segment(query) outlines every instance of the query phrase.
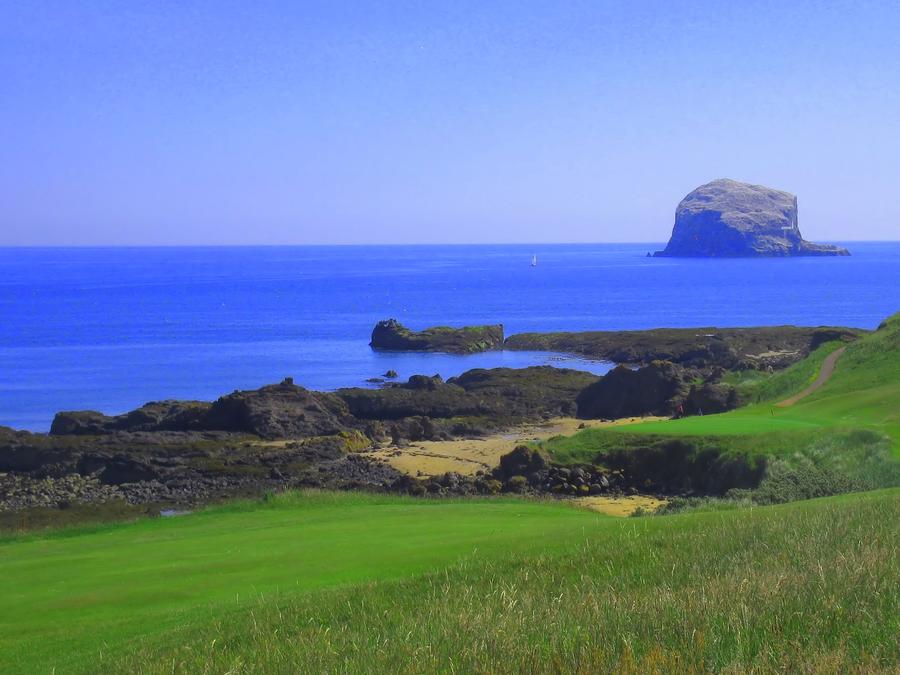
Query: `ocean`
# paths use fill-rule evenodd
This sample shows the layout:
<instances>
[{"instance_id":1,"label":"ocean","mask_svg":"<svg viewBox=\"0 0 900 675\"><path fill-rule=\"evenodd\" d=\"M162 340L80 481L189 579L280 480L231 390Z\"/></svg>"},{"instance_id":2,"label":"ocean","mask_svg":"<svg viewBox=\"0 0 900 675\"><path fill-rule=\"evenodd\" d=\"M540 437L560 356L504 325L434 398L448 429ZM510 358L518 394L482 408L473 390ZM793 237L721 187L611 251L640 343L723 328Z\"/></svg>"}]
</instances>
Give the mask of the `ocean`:
<instances>
[{"instance_id":1,"label":"ocean","mask_svg":"<svg viewBox=\"0 0 900 675\"><path fill-rule=\"evenodd\" d=\"M900 243L848 243L850 258L738 259L653 259L645 255L663 244L598 244L564 245L169 248L0 248L0 425L45 432L58 410L93 409L114 414L163 398L212 399L235 389L253 388L291 376L305 387L327 390L345 386L371 386L364 381L394 368L402 378L419 373L453 376L471 368L554 364L605 373L610 364L541 353L492 352L468 356L410 353L374 353L367 345L375 322L393 316L411 327L503 323L507 332L630 329L667 326L842 325L871 328L900 308Z\"/></svg>"}]
</instances>

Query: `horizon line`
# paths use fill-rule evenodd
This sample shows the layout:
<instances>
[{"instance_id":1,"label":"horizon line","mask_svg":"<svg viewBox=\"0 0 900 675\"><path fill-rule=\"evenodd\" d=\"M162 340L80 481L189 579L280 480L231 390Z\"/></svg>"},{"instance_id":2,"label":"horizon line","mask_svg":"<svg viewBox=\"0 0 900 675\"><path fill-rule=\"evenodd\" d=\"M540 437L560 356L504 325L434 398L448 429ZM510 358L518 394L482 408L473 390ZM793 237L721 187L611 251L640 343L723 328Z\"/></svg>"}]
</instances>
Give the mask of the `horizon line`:
<instances>
[{"instance_id":1,"label":"horizon line","mask_svg":"<svg viewBox=\"0 0 900 675\"><path fill-rule=\"evenodd\" d=\"M266 248L313 247L321 248L336 247L400 247L489 246L580 246L603 245L665 245L666 241L562 241L558 242L447 242L357 243L198 243L150 244L136 243L132 244L110 243L86 244L8 244L0 243L0 249L53 249L132 248ZM900 243L900 239L862 239L832 240L819 240L825 243L853 244L880 243Z\"/></svg>"}]
</instances>

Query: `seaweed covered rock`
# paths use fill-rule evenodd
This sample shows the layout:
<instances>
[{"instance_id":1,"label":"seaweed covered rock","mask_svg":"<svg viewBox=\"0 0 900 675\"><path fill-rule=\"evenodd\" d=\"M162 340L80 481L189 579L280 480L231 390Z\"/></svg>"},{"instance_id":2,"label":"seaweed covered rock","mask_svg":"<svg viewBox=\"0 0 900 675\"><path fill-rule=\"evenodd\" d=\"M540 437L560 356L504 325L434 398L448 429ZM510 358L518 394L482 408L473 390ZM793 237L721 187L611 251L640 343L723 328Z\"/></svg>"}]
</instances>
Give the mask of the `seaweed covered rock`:
<instances>
[{"instance_id":1,"label":"seaweed covered rock","mask_svg":"<svg viewBox=\"0 0 900 675\"><path fill-rule=\"evenodd\" d=\"M370 345L373 349L388 351L433 351L453 353L474 353L502 347L504 340L503 325L470 326L458 328L446 327L433 327L420 331L413 331L404 326L394 318L378 322L372 332Z\"/></svg>"},{"instance_id":2,"label":"seaweed covered rock","mask_svg":"<svg viewBox=\"0 0 900 675\"><path fill-rule=\"evenodd\" d=\"M51 425L50 435L98 435L116 432L192 431L204 428L205 420L211 406L208 402L168 400L148 403L141 407L122 415L110 416L94 411L70 411L57 413Z\"/></svg>"},{"instance_id":3,"label":"seaweed covered rock","mask_svg":"<svg viewBox=\"0 0 900 675\"><path fill-rule=\"evenodd\" d=\"M542 366L520 369L501 368L489 369L473 369L444 383L439 377L412 376L407 383L387 386L378 390L357 388L340 389L335 392L347 405L351 414L360 419L397 420L410 417L450 418L454 417L487 416L508 420L516 418L537 418L574 414L576 397L581 390L598 379L595 375L580 371Z\"/></svg>"},{"instance_id":4,"label":"seaweed covered rock","mask_svg":"<svg viewBox=\"0 0 900 675\"><path fill-rule=\"evenodd\" d=\"M82 411L63 411L56 414L52 422L50 431L50 435L97 435L111 432L114 428L116 418L96 411L84 410Z\"/></svg>"},{"instance_id":5,"label":"seaweed covered rock","mask_svg":"<svg viewBox=\"0 0 900 675\"><path fill-rule=\"evenodd\" d=\"M493 409L483 402L471 396L462 388L454 384L443 383L431 378L420 376L414 376L405 384L375 389L350 388L337 390L335 394L343 401L352 415L362 420L397 420L409 417L447 418L458 416L482 415Z\"/></svg>"},{"instance_id":6,"label":"seaweed covered rock","mask_svg":"<svg viewBox=\"0 0 900 675\"><path fill-rule=\"evenodd\" d=\"M572 416L576 411L575 399L583 389L599 380L598 376L588 372L549 366L533 366L519 369L507 368L473 369L447 381L463 388L470 394L486 402L491 402L509 416L534 418L539 417Z\"/></svg>"},{"instance_id":7,"label":"seaweed covered rock","mask_svg":"<svg viewBox=\"0 0 900 675\"><path fill-rule=\"evenodd\" d=\"M681 257L774 257L797 256L849 256L847 249L835 246L808 242L802 238L798 225L797 197L792 194L762 186L743 183L728 179L718 179L699 187L687 195L679 204L676 210L675 223L670 241L664 250L656 252L654 256Z\"/></svg>"},{"instance_id":8,"label":"seaweed covered rock","mask_svg":"<svg viewBox=\"0 0 900 675\"><path fill-rule=\"evenodd\" d=\"M521 444L500 458L499 465L493 474L497 479L505 480L515 476L527 476L548 469L550 465L550 458L544 451Z\"/></svg>"},{"instance_id":9,"label":"seaweed covered rock","mask_svg":"<svg viewBox=\"0 0 900 675\"><path fill-rule=\"evenodd\" d=\"M577 397L577 417L586 419L627 417L645 415L671 415L689 392L688 375L682 366L665 361L655 361L636 371L624 366L619 366L595 383L585 388Z\"/></svg>"}]
</instances>

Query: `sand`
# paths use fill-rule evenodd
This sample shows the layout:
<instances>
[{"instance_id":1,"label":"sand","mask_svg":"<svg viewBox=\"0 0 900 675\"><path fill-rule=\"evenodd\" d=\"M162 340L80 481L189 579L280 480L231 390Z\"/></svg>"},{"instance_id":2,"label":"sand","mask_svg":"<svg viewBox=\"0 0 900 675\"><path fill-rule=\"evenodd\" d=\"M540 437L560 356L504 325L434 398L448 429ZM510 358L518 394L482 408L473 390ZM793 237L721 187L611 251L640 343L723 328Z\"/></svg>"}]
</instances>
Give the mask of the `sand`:
<instances>
[{"instance_id":1,"label":"sand","mask_svg":"<svg viewBox=\"0 0 900 675\"><path fill-rule=\"evenodd\" d=\"M577 498L573 500L579 506L608 515L624 517L630 515L639 508L645 511L654 511L663 505L666 501L647 495L613 496L597 496Z\"/></svg>"},{"instance_id":2,"label":"sand","mask_svg":"<svg viewBox=\"0 0 900 675\"><path fill-rule=\"evenodd\" d=\"M500 457L520 444L532 441L545 440L553 436L574 434L582 424L586 428L595 428L616 426L660 419L633 417L607 422L578 420L573 418L559 418L543 424L526 425L481 438L444 441L420 441L405 447L391 447L368 452L367 456L383 459L397 470L418 477L428 477L452 471L465 475L471 475L480 470L488 472L498 465Z\"/></svg>"}]
</instances>

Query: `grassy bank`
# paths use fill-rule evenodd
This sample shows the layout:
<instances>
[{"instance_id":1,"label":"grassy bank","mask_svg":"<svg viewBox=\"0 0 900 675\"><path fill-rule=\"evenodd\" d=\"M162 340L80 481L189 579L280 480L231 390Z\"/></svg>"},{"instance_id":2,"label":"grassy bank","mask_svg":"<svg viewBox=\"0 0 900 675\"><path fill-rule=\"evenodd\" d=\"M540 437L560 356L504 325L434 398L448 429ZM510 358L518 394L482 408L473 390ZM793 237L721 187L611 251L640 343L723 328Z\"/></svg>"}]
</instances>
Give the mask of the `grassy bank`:
<instances>
[{"instance_id":1,"label":"grassy bank","mask_svg":"<svg viewBox=\"0 0 900 675\"><path fill-rule=\"evenodd\" d=\"M826 343L805 360L780 373L769 376L758 373L746 376L738 383L744 396L758 402L727 413L637 424L617 428L589 429L569 437L552 438L545 446L557 461L567 463L600 462L611 453L653 449L679 439L695 456L708 451L752 465L763 459L777 458L786 461L814 457L818 463L839 470L865 474L875 481L874 486L893 485L894 467L890 457L900 458L900 352L900 315L895 315L879 330L849 345L839 360L832 376L820 389L790 407L780 409L775 403L803 389L815 379L825 357L838 347L837 343Z\"/></svg>"},{"instance_id":2,"label":"grassy bank","mask_svg":"<svg viewBox=\"0 0 900 675\"><path fill-rule=\"evenodd\" d=\"M275 505L222 509L174 520L6 541L0 550L4 562L2 670L33 672L56 666L75 671L152 672L610 672L711 670L814 671L890 670L900 662L896 638L900 613L900 570L896 526L900 511L900 491L894 490L722 513L697 513L659 518L617 519L593 516L562 505L517 501L435 503L344 495L286 499Z\"/></svg>"},{"instance_id":3,"label":"grassy bank","mask_svg":"<svg viewBox=\"0 0 900 675\"><path fill-rule=\"evenodd\" d=\"M822 388L789 408L776 408L773 403L802 389L814 379L825 356L833 350L834 342L825 345L807 359L775 377L751 387L757 403L728 413L637 425L629 427L629 433L697 435L731 435L849 429L868 429L888 436L892 441L896 454L900 456L900 373L900 313L887 320L881 329L850 344L838 362L832 377Z\"/></svg>"}]
</instances>

